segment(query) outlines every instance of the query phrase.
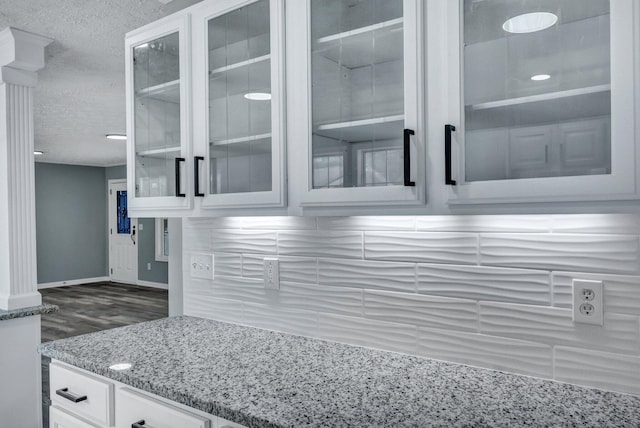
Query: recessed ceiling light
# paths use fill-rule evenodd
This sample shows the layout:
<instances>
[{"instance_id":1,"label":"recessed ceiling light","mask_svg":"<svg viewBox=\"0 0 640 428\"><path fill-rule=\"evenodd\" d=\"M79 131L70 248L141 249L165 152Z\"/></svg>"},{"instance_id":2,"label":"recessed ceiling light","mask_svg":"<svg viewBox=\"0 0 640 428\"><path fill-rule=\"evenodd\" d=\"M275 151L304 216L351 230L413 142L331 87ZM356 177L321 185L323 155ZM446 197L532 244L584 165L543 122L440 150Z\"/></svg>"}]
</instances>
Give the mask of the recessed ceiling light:
<instances>
[{"instance_id":1,"label":"recessed ceiling light","mask_svg":"<svg viewBox=\"0 0 640 428\"><path fill-rule=\"evenodd\" d=\"M121 371L130 369L132 366L132 364L130 363L119 363L109 366L109 370L110 369L118 371Z\"/></svg>"},{"instance_id":2,"label":"recessed ceiling light","mask_svg":"<svg viewBox=\"0 0 640 428\"><path fill-rule=\"evenodd\" d=\"M548 12L535 12L533 13L529 13L516 16L505 21L502 28L507 32L512 33L529 33L543 30L552 26L557 22L558 18L555 14Z\"/></svg>"},{"instance_id":3,"label":"recessed ceiling light","mask_svg":"<svg viewBox=\"0 0 640 428\"><path fill-rule=\"evenodd\" d=\"M263 101L270 100L271 100L272 97L270 93L256 92L252 92L254 93L248 93L244 94L244 97L249 100Z\"/></svg>"},{"instance_id":4,"label":"recessed ceiling light","mask_svg":"<svg viewBox=\"0 0 640 428\"><path fill-rule=\"evenodd\" d=\"M127 138L128 137L124 134L106 134L106 138L112 140L126 140Z\"/></svg>"},{"instance_id":5,"label":"recessed ceiling light","mask_svg":"<svg viewBox=\"0 0 640 428\"><path fill-rule=\"evenodd\" d=\"M35 152L34 150L34 155L43 155L44 153L45 152L36 150Z\"/></svg>"},{"instance_id":6,"label":"recessed ceiling light","mask_svg":"<svg viewBox=\"0 0 640 428\"><path fill-rule=\"evenodd\" d=\"M540 75L535 75L531 77L531 80L536 81L542 81L550 79L551 76L547 74L538 74Z\"/></svg>"}]
</instances>

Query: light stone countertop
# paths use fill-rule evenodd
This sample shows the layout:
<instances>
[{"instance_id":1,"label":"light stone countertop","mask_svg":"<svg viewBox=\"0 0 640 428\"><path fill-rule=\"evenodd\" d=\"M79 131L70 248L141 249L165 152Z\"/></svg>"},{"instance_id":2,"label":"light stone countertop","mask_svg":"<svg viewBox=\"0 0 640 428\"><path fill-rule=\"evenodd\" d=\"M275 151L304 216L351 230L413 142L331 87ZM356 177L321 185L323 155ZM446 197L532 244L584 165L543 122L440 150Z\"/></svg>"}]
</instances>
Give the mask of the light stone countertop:
<instances>
[{"instance_id":1,"label":"light stone countertop","mask_svg":"<svg viewBox=\"0 0 640 428\"><path fill-rule=\"evenodd\" d=\"M20 318L24 317L56 312L59 310L58 306L49 304L42 304L42 305L30 307L11 310L0 310L0 321Z\"/></svg>"},{"instance_id":2,"label":"light stone countertop","mask_svg":"<svg viewBox=\"0 0 640 428\"><path fill-rule=\"evenodd\" d=\"M250 427L511 427L515 426L640 427L640 397L616 393L411 356L236 325L182 315L41 344L39 350L44 355L137 388ZM110 364L128 362L134 364L130 370L120 372L109 369Z\"/></svg>"}]
</instances>

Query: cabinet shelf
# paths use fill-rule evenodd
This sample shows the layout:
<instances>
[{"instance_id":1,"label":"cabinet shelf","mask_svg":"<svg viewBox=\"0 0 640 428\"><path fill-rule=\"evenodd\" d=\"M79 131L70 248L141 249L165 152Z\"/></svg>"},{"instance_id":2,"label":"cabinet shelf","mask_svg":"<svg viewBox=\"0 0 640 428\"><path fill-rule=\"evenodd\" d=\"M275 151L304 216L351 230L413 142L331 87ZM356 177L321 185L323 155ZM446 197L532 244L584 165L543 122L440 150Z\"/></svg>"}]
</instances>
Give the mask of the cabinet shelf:
<instances>
[{"instance_id":1,"label":"cabinet shelf","mask_svg":"<svg viewBox=\"0 0 640 428\"><path fill-rule=\"evenodd\" d=\"M172 81L141 89L136 94L136 98L149 98L157 100L179 104L180 102L180 80L178 79Z\"/></svg>"},{"instance_id":2,"label":"cabinet shelf","mask_svg":"<svg viewBox=\"0 0 640 428\"><path fill-rule=\"evenodd\" d=\"M371 141L373 136L377 140L398 139L402 137L402 132L404 121L404 115L393 115L375 118L326 124L315 127L314 134L320 135L328 138L350 142Z\"/></svg>"},{"instance_id":3,"label":"cabinet shelf","mask_svg":"<svg viewBox=\"0 0 640 428\"><path fill-rule=\"evenodd\" d=\"M243 61L225 66L214 69L209 71L210 76L220 73L235 69L270 60L271 56L272 55L269 54L254 58Z\"/></svg>"},{"instance_id":4,"label":"cabinet shelf","mask_svg":"<svg viewBox=\"0 0 640 428\"><path fill-rule=\"evenodd\" d=\"M397 60L402 60L403 52L397 47L402 45L403 31L403 18L394 19L348 31L319 38L315 41L313 53L325 57L350 69ZM375 32L375 44L373 42Z\"/></svg>"},{"instance_id":5,"label":"cabinet shelf","mask_svg":"<svg viewBox=\"0 0 640 428\"><path fill-rule=\"evenodd\" d=\"M263 133L265 134L260 134L242 137L230 139L222 140L215 140L210 142L211 145L219 146L226 145L242 143L270 138L271 138L271 133Z\"/></svg>"},{"instance_id":6,"label":"cabinet shelf","mask_svg":"<svg viewBox=\"0 0 640 428\"><path fill-rule=\"evenodd\" d=\"M466 106L466 127L468 131L483 129L501 128L507 126L516 127L575 120L582 118L606 116L611 114L611 105L610 84L556 92Z\"/></svg>"},{"instance_id":7,"label":"cabinet shelf","mask_svg":"<svg viewBox=\"0 0 640 428\"><path fill-rule=\"evenodd\" d=\"M600 85L582 88L547 93L522 97L482 103L466 106L472 110L482 110L503 107L512 106L529 103L552 100L596 93L606 92L611 90L611 84L606 84L604 85Z\"/></svg>"},{"instance_id":8,"label":"cabinet shelf","mask_svg":"<svg viewBox=\"0 0 640 428\"><path fill-rule=\"evenodd\" d=\"M178 154L182 151L180 146L175 147L170 147L137 151L136 154L137 156L148 157L160 158L164 158L166 154Z\"/></svg>"}]
</instances>

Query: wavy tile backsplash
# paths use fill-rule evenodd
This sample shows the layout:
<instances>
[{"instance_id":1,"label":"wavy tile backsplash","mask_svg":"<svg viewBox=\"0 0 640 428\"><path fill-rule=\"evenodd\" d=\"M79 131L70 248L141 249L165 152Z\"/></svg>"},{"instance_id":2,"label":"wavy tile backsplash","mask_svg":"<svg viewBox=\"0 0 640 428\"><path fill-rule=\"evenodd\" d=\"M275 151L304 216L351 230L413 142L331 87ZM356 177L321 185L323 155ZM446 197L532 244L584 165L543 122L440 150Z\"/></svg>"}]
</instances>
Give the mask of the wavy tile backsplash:
<instances>
[{"instance_id":1,"label":"wavy tile backsplash","mask_svg":"<svg viewBox=\"0 0 640 428\"><path fill-rule=\"evenodd\" d=\"M215 253L215 281L184 278L184 309L187 314L360 345L636 394L640 395L640 215L624 214L554 215L378 217L282 217L189 219L183 220L183 242L185 273L191 253L211 252ZM571 278L595 279L604 281L604 327L573 324L571 312ZM279 257L281 290L266 291L262 279L263 257Z\"/></svg>"}]
</instances>

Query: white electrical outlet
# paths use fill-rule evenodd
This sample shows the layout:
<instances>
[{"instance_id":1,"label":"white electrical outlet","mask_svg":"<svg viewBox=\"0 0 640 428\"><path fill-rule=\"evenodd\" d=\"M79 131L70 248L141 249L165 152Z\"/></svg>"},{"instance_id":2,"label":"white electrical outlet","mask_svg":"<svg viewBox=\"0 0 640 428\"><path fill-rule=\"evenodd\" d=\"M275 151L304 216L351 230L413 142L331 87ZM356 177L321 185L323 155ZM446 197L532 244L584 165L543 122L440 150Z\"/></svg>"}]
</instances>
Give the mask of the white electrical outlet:
<instances>
[{"instance_id":1,"label":"white electrical outlet","mask_svg":"<svg viewBox=\"0 0 640 428\"><path fill-rule=\"evenodd\" d=\"M264 258L264 280L265 288L270 289L279 289L279 262L277 258Z\"/></svg>"},{"instance_id":2,"label":"white electrical outlet","mask_svg":"<svg viewBox=\"0 0 640 428\"><path fill-rule=\"evenodd\" d=\"M572 284L573 290L573 319L574 323L578 323L598 325L603 326L603 285L602 281L584 280L574 279Z\"/></svg>"},{"instance_id":3,"label":"white electrical outlet","mask_svg":"<svg viewBox=\"0 0 640 428\"><path fill-rule=\"evenodd\" d=\"M192 278L210 279L213 280L214 278L214 254L192 254L190 260L190 274Z\"/></svg>"}]
</instances>

